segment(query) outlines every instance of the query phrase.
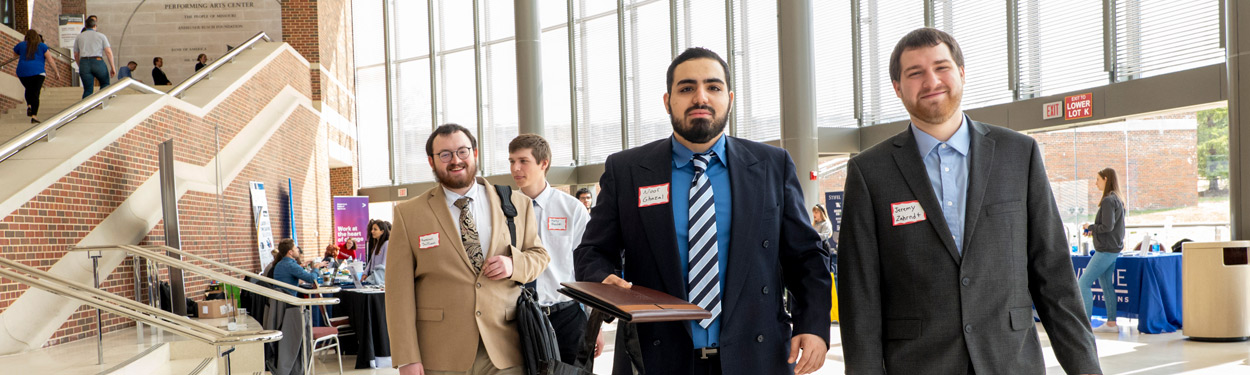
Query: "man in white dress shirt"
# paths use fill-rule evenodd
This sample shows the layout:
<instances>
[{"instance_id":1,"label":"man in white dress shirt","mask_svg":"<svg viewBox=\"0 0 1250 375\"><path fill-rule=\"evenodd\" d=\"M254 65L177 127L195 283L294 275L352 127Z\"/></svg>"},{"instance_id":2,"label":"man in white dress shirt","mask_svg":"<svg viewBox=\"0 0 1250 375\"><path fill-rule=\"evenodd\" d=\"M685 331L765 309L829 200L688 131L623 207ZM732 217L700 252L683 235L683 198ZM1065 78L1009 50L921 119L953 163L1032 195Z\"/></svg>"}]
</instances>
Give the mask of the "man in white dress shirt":
<instances>
[{"instance_id":1,"label":"man in white dress shirt","mask_svg":"<svg viewBox=\"0 0 1250 375\"><path fill-rule=\"evenodd\" d=\"M556 333L562 361L572 364L585 330L587 315L574 300L556 291L561 287L559 283L576 281L574 277L573 251L579 244L590 216L583 205L577 198L551 188L546 179L546 174L550 164L550 146L544 138L535 134L523 134L513 139L509 145L509 156L510 172L521 192L532 199L539 237L550 255L551 260L547 268L533 284L527 286L536 288L539 303L549 318ZM603 337L601 331L596 341L595 357L602 353Z\"/></svg>"}]
</instances>

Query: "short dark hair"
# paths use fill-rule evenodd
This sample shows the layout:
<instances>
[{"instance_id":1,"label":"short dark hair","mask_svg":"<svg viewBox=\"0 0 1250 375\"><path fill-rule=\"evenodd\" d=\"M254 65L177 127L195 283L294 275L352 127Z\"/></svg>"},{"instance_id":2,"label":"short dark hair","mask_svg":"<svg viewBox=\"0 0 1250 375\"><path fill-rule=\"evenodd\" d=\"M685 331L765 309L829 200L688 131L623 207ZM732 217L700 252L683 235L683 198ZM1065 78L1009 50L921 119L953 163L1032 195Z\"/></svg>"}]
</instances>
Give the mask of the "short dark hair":
<instances>
[{"instance_id":1,"label":"short dark hair","mask_svg":"<svg viewBox=\"0 0 1250 375\"><path fill-rule=\"evenodd\" d=\"M960 48L954 37L947 33L935 28L919 28L902 37L896 45L891 55L889 66L889 71L891 79L894 83L900 81L903 67L900 66L901 54L907 50L911 49L936 46L940 44L946 44L950 50L951 56L957 66L963 69L964 65L964 59Z\"/></svg>"},{"instance_id":2,"label":"short dark hair","mask_svg":"<svg viewBox=\"0 0 1250 375\"><path fill-rule=\"evenodd\" d=\"M88 28L94 28L97 26L98 22L96 16L92 15L85 20L85 27Z\"/></svg>"},{"instance_id":3,"label":"short dark hair","mask_svg":"<svg viewBox=\"0 0 1250 375\"><path fill-rule=\"evenodd\" d=\"M295 243L293 239L288 238L284 238L278 242L277 247L278 254L277 255L279 259L287 257L290 252L295 248Z\"/></svg>"},{"instance_id":4,"label":"short dark hair","mask_svg":"<svg viewBox=\"0 0 1250 375\"><path fill-rule=\"evenodd\" d=\"M675 69L677 66L689 60L703 58L715 60L721 65L725 75L725 84L727 89L732 89L730 82L730 72L727 62L723 59L714 51L701 47L692 47L687 49L675 58L671 63L667 70L666 79L667 84L666 89L666 93L671 93L674 77L673 77Z\"/></svg>"},{"instance_id":5,"label":"short dark hair","mask_svg":"<svg viewBox=\"0 0 1250 375\"><path fill-rule=\"evenodd\" d=\"M159 61L163 60L162 59L161 57L154 57L152 63L155 64Z\"/></svg>"},{"instance_id":6,"label":"short dark hair","mask_svg":"<svg viewBox=\"0 0 1250 375\"><path fill-rule=\"evenodd\" d=\"M540 163L544 161L548 161L548 167L543 169L546 171L550 166L550 157L551 153L549 144L544 138L536 134L522 134L510 141L508 148L508 153L513 153L523 149L529 149L536 163Z\"/></svg>"},{"instance_id":7,"label":"short dark hair","mask_svg":"<svg viewBox=\"0 0 1250 375\"><path fill-rule=\"evenodd\" d=\"M437 136L448 136L457 132L463 132L469 139L471 144L471 148L477 149L477 141L467 128L454 123L448 123L439 126L431 133L427 140L426 146L427 156L434 157L433 142Z\"/></svg>"},{"instance_id":8,"label":"short dark hair","mask_svg":"<svg viewBox=\"0 0 1250 375\"><path fill-rule=\"evenodd\" d=\"M587 188L579 188L574 195L576 198L580 199L583 194L590 195L593 197L593 195L589 189Z\"/></svg>"},{"instance_id":9,"label":"short dark hair","mask_svg":"<svg viewBox=\"0 0 1250 375\"><path fill-rule=\"evenodd\" d=\"M134 61L130 61L126 64L129 65L133 64L137 66L137 63Z\"/></svg>"}]
</instances>

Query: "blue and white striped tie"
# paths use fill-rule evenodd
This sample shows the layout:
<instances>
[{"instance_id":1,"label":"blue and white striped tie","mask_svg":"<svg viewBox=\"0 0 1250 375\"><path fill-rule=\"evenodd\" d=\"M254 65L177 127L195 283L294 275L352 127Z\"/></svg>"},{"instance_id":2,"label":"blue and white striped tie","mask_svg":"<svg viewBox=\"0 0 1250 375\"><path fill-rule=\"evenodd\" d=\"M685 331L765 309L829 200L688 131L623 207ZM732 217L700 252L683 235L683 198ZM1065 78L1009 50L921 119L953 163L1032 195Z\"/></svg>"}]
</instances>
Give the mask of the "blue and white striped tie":
<instances>
[{"instance_id":1,"label":"blue and white striped tie","mask_svg":"<svg viewBox=\"0 0 1250 375\"><path fill-rule=\"evenodd\" d=\"M688 301L712 313L712 317L699 322L700 327L707 328L721 313L721 298L719 274L717 230L712 186L706 172L709 161L716 156L711 150L706 154L694 154L692 161L695 172L689 195L688 240L689 247L688 256Z\"/></svg>"}]
</instances>

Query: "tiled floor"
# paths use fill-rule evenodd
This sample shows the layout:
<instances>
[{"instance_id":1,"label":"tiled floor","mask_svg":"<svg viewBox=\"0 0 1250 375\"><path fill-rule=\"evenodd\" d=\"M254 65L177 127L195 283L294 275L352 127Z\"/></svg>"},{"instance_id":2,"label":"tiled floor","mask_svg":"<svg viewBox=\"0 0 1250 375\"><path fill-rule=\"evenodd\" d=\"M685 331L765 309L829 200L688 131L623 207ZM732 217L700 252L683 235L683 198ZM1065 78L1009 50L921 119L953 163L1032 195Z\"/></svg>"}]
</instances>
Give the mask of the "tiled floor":
<instances>
[{"instance_id":1,"label":"tiled floor","mask_svg":"<svg viewBox=\"0 0 1250 375\"><path fill-rule=\"evenodd\" d=\"M1096 334L1102 368L1106 374L1145 375L1200 374L1250 374L1250 342L1218 343L1206 343L1187 340L1180 332L1165 334L1142 334L1136 331L1133 320L1121 319L1122 332L1118 336L1113 334ZM831 333L832 346L823 367L816 374L840 374L844 372L839 332L835 324ZM362 375L367 374L399 374L396 369L353 370L349 368L356 358L346 355L343 359L348 366L344 374ZM1049 348L1049 343L1044 335L1042 339L1045 351L1048 374L1064 374ZM332 356L323 356L317 367L317 374L337 374L337 367ZM610 374L611 356L606 353L613 349L609 346L595 366L595 373L601 375ZM1042 331L1040 323L1037 328Z\"/></svg>"}]
</instances>

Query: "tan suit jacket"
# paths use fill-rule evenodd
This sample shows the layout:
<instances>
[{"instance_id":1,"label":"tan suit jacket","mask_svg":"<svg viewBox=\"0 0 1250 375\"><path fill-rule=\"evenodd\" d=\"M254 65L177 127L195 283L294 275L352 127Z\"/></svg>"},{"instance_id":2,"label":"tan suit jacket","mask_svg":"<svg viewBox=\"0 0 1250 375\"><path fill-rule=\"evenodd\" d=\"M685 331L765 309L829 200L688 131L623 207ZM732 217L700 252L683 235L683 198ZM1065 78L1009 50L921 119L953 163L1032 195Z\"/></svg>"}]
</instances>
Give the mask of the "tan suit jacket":
<instances>
[{"instance_id":1,"label":"tan suit jacket","mask_svg":"<svg viewBox=\"0 0 1250 375\"><path fill-rule=\"evenodd\" d=\"M497 255L512 256L514 268L511 278L494 281L474 271L457 232L458 218L451 217L443 188L438 186L396 206L386 265L386 310L393 362L396 367L420 361L427 371L468 371L473 365L480 337L493 365L502 369L522 365L519 336L515 320L515 306L523 283L535 280L546 268L549 258L538 237L530 197L517 193L512 194L512 201L518 212L516 219L517 247L511 246L509 233L496 190L483 179L478 178L490 200L491 239L483 244L486 259Z\"/></svg>"}]
</instances>

